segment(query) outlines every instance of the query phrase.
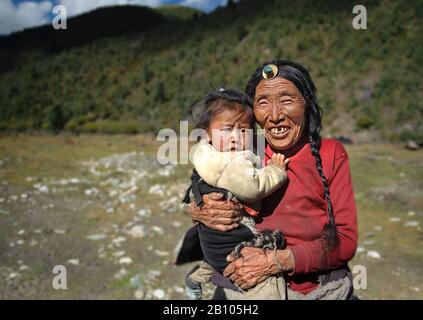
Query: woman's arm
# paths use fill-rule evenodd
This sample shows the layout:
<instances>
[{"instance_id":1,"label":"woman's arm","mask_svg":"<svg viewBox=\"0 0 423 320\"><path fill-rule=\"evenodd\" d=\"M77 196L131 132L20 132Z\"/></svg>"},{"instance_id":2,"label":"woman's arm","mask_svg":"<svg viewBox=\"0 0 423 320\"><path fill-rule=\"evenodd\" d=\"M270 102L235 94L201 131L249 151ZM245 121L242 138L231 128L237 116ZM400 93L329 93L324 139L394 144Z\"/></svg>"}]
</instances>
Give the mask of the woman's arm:
<instances>
[{"instance_id":1,"label":"woman's arm","mask_svg":"<svg viewBox=\"0 0 423 320\"><path fill-rule=\"evenodd\" d=\"M195 201L190 203L189 211L194 221L200 222L212 229L219 231L228 231L238 227L242 217L241 212L242 207L240 203L235 201L229 201L224 198L223 194L219 193L211 193L203 196L204 205L200 208L195 205Z\"/></svg>"}]
</instances>

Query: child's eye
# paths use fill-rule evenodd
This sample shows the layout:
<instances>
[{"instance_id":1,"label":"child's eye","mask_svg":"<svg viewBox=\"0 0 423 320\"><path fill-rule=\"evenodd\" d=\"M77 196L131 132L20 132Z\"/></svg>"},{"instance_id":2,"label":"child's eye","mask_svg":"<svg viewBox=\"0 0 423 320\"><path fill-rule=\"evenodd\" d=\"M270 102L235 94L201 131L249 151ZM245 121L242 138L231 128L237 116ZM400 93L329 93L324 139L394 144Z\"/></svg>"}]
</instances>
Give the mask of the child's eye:
<instances>
[{"instance_id":1,"label":"child's eye","mask_svg":"<svg viewBox=\"0 0 423 320\"><path fill-rule=\"evenodd\" d=\"M220 128L220 131L223 132L231 132L232 130L232 128L228 127L224 128Z\"/></svg>"}]
</instances>

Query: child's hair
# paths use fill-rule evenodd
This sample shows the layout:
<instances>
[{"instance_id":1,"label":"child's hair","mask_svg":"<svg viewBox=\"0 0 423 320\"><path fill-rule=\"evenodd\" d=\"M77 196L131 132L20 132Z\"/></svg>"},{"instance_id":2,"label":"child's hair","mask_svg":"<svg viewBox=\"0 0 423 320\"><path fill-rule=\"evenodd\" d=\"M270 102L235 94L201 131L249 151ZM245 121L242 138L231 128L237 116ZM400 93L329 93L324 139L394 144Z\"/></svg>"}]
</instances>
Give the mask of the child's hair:
<instances>
[{"instance_id":1,"label":"child's hair","mask_svg":"<svg viewBox=\"0 0 423 320\"><path fill-rule=\"evenodd\" d=\"M192 115L193 111L193 108L198 102L203 101L204 105L198 119L194 119L196 128L208 130L211 122L214 117L225 110L240 110L248 114L250 122L250 126L253 130L255 127L255 119L253 111L251 99L243 92L241 91L230 89L213 90L192 104L190 108Z\"/></svg>"}]
</instances>

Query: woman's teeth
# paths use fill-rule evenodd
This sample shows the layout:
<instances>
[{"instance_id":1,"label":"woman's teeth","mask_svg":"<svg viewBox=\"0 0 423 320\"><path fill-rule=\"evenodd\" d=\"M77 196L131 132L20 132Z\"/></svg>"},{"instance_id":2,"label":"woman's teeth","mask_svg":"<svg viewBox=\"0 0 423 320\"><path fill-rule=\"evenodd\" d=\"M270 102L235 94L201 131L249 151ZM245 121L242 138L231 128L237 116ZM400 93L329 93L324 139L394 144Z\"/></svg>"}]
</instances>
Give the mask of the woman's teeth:
<instances>
[{"instance_id":1,"label":"woman's teeth","mask_svg":"<svg viewBox=\"0 0 423 320\"><path fill-rule=\"evenodd\" d=\"M284 133L288 130L290 129L286 127L282 127L280 128L272 128L270 131L274 134L280 134Z\"/></svg>"}]
</instances>

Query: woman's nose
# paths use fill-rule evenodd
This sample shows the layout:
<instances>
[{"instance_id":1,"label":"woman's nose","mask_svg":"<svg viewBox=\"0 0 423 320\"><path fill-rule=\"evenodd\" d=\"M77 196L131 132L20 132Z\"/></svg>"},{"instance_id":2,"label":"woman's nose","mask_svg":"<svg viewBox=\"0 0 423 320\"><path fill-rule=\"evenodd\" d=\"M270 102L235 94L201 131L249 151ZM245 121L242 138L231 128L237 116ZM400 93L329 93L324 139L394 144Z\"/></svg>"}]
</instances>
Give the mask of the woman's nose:
<instances>
[{"instance_id":1,"label":"woman's nose","mask_svg":"<svg viewBox=\"0 0 423 320\"><path fill-rule=\"evenodd\" d=\"M281 111L277 103L273 103L270 116L270 120L273 122L279 122L285 118L285 114Z\"/></svg>"}]
</instances>

